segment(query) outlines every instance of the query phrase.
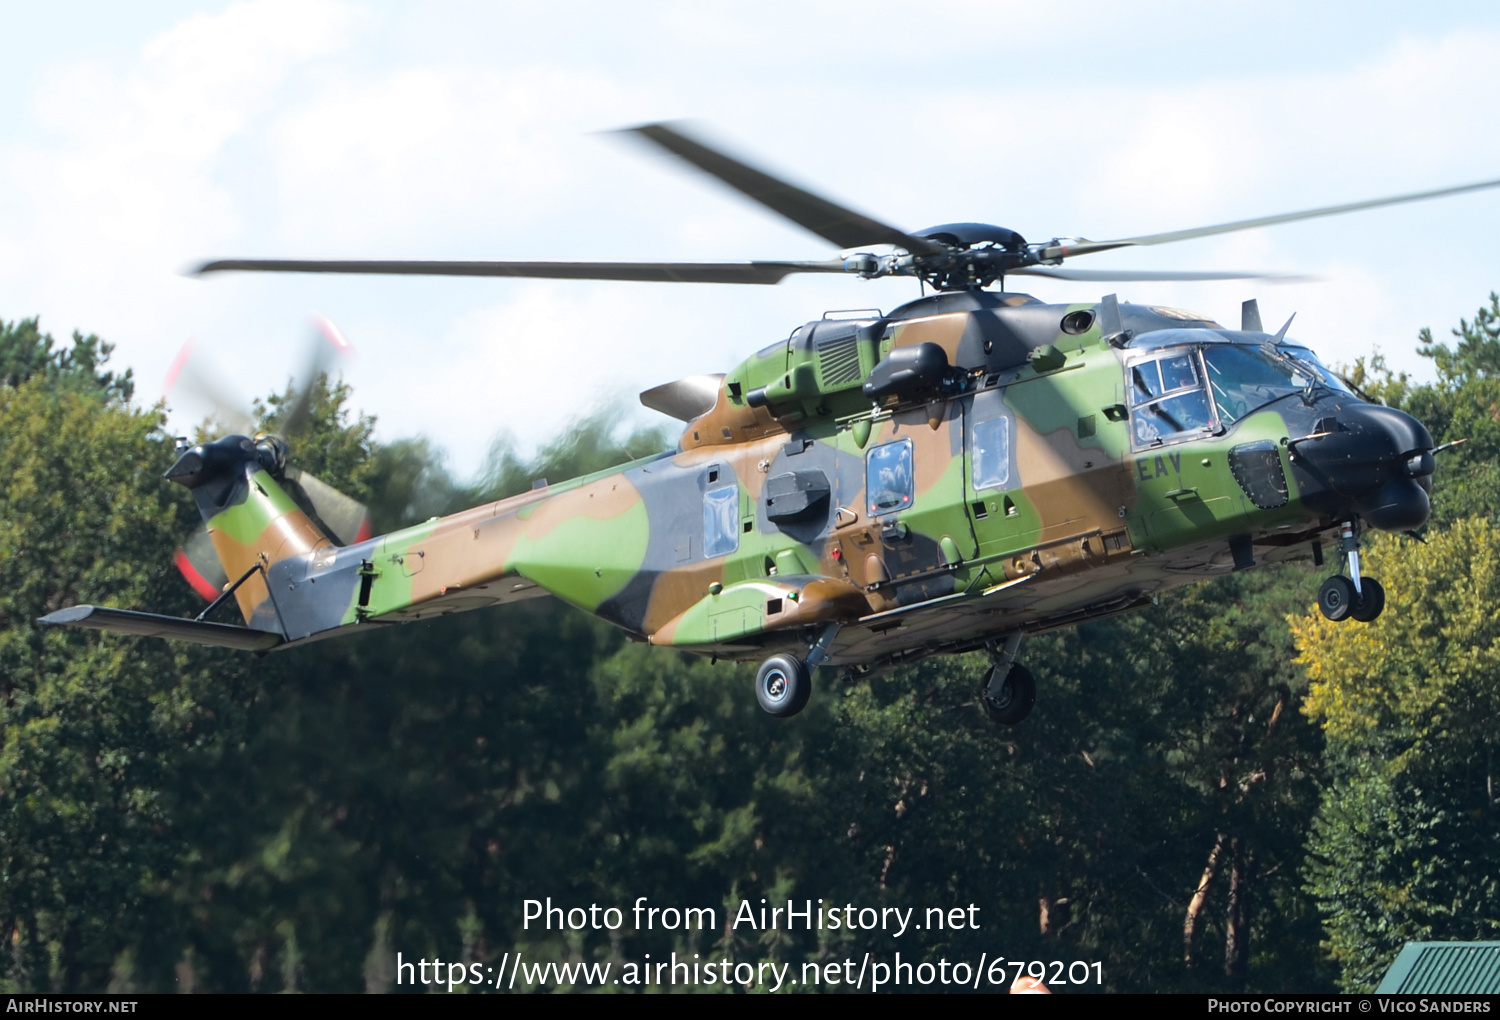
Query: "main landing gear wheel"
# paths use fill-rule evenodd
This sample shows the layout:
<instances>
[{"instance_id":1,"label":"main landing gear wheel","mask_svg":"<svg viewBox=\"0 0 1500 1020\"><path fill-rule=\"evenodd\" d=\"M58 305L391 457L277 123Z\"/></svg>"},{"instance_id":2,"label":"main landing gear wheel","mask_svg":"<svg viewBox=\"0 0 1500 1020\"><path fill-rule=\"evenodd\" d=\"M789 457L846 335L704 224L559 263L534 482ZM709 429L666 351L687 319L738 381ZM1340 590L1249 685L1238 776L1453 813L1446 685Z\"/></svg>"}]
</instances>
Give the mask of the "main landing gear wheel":
<instances>
[{"instance_id":1,"label":"main landing gear wheel","mask_svg":"<svg viewBox=\"0 0 1500 1020\"><path fill-rule=\"evenodd\" d=\"M756 698L761 708L772 715L785 718L795 715L805 707L811 694L811 671L803 660L788 655L778 654L767 659L759 669L755 683Z\"/></svg>"},{"instance_id":2,"label":"main landing gear wheel","mask_svg":"<svg viewBox=\"0 0 1500 1020\"><path fill-rule=\"evenodd\" d=\"M1033 675L1023 665L1012 663L1003 679L996 682L995 673L1001 667L993 666L987 671L981 695L981 702L988 717L997 724L1008 725L1018 724L1028 716L1034 706L1036 698L1036 684Z\"/></svg>"}]
</instances>

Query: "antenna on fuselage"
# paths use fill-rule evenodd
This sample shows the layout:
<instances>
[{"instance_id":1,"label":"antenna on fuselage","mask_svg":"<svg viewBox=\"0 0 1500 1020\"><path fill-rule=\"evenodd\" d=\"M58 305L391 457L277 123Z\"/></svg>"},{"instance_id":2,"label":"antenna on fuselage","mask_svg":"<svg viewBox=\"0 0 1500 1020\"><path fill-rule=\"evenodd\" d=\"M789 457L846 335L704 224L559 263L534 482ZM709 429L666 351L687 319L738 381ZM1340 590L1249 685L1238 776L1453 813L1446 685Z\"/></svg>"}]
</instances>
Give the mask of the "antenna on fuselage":
<instances>
[{"instance_id":1,"label":"antenna on fuselage","mask_svg":"<svg viewBox=\"0 0 1500 1020\"><path fill-rule=\"evenodd\" d=\"M1257 299L1250 299L1242 302L1241 330L1245 332L1264 332Z\"/></svg>"},{"instance_id":2,"label":"antenna on fuselage","mask_svg":"<svg viewBox=\"0 0 1500 1020\"><path fill-rule=\"evenodd\" d=\"M1132 334L1123 328L1123 322L1116 293L1102 297L1098 310L1099 322L1103 339L1113 346L1122 347L1131 339Z\"/></svg>"}]
</instances>

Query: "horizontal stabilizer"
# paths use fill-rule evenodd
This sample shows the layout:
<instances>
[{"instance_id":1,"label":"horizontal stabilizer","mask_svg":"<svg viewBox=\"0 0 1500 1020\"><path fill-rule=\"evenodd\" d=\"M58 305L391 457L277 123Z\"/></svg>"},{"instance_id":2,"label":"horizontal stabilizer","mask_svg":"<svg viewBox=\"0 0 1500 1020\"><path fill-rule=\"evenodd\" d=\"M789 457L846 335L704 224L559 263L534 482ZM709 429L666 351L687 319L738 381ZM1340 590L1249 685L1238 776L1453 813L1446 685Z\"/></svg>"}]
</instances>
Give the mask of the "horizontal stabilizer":
<instances>
[{"instance_id":1,"label":"horizontal stabilizer","mask_svg":"<svg viewBox=\"0 0 1500 1020\"><path fill-rule=\"evenodd\" d=\"M40 623L50 625L67 625L144 636L152 636L249 651L267 650L283 642L282 635L240 626L212 623L133 611L86 605L80 605L52 613L39 619Z\"/></svg>"}]
</instances>

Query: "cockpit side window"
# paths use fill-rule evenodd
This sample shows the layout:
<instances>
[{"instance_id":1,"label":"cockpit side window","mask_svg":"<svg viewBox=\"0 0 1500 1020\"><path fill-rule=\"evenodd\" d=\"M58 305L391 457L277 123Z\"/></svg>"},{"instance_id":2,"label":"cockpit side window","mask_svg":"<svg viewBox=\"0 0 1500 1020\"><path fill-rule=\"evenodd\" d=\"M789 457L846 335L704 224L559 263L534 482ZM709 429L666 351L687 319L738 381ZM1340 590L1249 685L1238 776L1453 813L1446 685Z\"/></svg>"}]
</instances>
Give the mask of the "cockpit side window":
<instances>
[{"instance_id":1,"label":"cockpit side window","mask_svg":"<svg viewBox=\"0 0 1500 1020\"><path fill-rule=\"evenodd\" d=\"M1131 413L1135 446L1144 447L1193 438L1218 426L1208 397L1198 352L1193 349L1175 349L1129 367Z\"/></svg>"}]
</instances>

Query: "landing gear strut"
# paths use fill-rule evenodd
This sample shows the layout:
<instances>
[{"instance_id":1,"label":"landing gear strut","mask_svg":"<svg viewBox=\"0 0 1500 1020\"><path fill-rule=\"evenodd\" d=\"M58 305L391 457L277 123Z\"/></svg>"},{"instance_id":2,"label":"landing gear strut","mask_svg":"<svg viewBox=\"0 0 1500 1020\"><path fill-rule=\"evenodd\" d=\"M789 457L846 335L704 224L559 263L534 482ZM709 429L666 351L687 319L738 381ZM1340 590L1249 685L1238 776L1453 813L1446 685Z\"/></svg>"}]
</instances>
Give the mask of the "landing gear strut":
<instances>
[{"instance_id":1,"label":"landing gear strut","mask_svg":"<svg viewBox=\"0 0 1500 1020\"><path fill-rule=\"evenodd\" d=\"M994 662L985 675L980 699L985 712L993 722L1004 725L1017 725L1028 716L1035 703L1036 695L1036 682L1029 670L1014 661L1022 637L1018 633L1008 636L1003 647L993 653Z\"/></svg>"},{"instance_id":2,"label":"landing gear strut","mask_svg":"<svg viewBox=\"0 0 1500 1020\"><path fill-rule=\"evenodd\" d=\"M1358 534L1352 521L1342 523L1340 530L1339 551L1344 554L1349 576L1335 575L1327 578L1320 587L1318 595L1318 608L1327 619L1336 622L1351 618L1361 622L1373 622L1382 612L1385 605L1384 587L1374 577L1361 577Z\"/></svg>"}]
</instances>

